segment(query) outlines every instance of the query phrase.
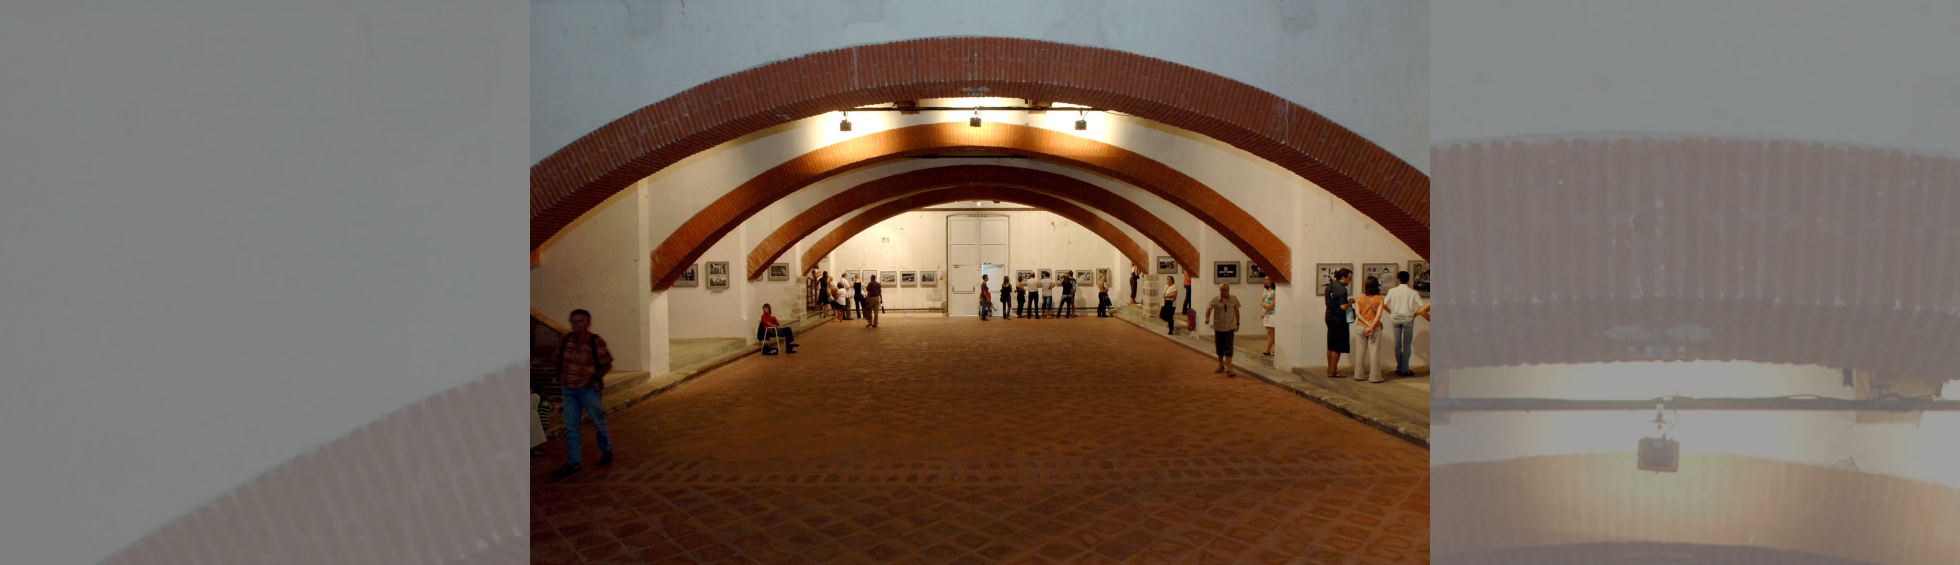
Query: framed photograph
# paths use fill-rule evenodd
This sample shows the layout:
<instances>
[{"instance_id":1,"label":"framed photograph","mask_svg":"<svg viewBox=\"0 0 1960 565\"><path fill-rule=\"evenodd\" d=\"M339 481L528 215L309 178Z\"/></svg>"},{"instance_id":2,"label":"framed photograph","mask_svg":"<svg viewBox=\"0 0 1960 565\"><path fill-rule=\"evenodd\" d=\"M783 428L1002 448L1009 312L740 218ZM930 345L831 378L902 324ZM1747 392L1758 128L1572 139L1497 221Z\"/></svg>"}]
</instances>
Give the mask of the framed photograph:
<instances>
[{"instance_id":1,"label":"framed photograph","mask_svg":"<svg viewBox=\"0 0 1960 565\"><path fill-rule=\"evenodd\" d=\"M707 287L712 290L724 290L729 288L730 279L729 272L729 263L724 261L722 262L707 262Z\"/></svg>"},{"instance_id":2,"label":"framed photograph","mask_svg":"<svg viewBox=\"0 0 1960 565\"><path fill-rule=\"evenodd\" d=\"M1409 271L1411 274L1411 285L1413 289L1419 292L1420 296L1426 299L1429 297L1430 279L1430 266L1427 261L1413 260L1409 262Z\"/></svg>"},{"instance_id":3,"label":"framed photograph","mask_svg":"<svg viewBox=\"0 0 1960 565\"><path fill-rule=\"evenodd\" d=\"M1365 264L1357 277L1357 283L1356 288L1362 288L1367 277L1374 276L1380 284L1380 289L1384 294L1390 289L1399 284L1396 274L1399 270L1399 264L1391 263L1377 263L1375 264Z\"/></svg>"},{"instance_id":4,"label":"framed photograph","mask_svg":"<svg viewBox=\"0 0 1960 565\"><path fill-rule=\"evenodd\" d=\"M867 283L877 279L880 275L880 271L869 270L865 270L860 272L861 281Z\"/></svg>"},{"instance_id":5,"label":"framed photograph","mask_svg":"<svg viewBox=\"0 0 1960 565\"><path fill-rule=\"evenodd\" d=\"M1317 296L1325 296L1327 289L1329 283L1334 282L1333 274L1338 270L1345 268L1353 272L1353 264L1345 263L1322 263L1317 265L1315 283ZM1351 297L1354 294L1350 292Z\"/></svg>"},{"instance_id":6,"label":"framed photograph","mask_svg":"<svg viewBox=\"0 0 1960 565\"><path fill-rule=\"evenodd\" d=\"M1157 259L1156 274L1163 275L1175 275L1179 274L1178 266L1175 260L1168 256L1159 256Z\"/></svg>"},{"instance_id":7,"label":"framed photograph","mask_svg":"<svg viewBox=\"0 0 1960 565\"><path fill-rule=\"evenodd\" d=\"M1236 284L1240 282L1240 262L1236 261L1216 261L1214 264L1214 283Z\"/></svg>"},{"instance_id":8,"label":"framed photograph","mask_svg":"<svg viewBox=\"0 0 1960 565\"><path fill-rule=\"evenodd\" d=\"M1095 284L1095 274L1093 270L1076 270L1074 273L1076 284L1093 287Z\"/></svg>"},{"instance_id":9,"label":"framed photograph","mask_svg":"<svg viewBox=\"0 0 1960 565\"><path fill-rule=\"evenodd\" d=\"M919 273L919 279L921 286L937 286L938 275L937 271L923 271Z\"/></svg>"},{"instance_id":10,"label":"framed photograph","mask_svg":"<svg viewBox=\"0 0 1960 565\"><path fill-rule=\"evenodd\" d=\"M1016 283L1026 283L1036 279L1034 270L1018 270L1016 273Z\"/></svg>"},{"instance_id":11,"label":"framed photograph","mask_svg":"<svg viewBox=\"0 0 1960 565\"><path fill-rule=\"evenodd\" d=\"M898 276L898 272L894 271L878 271L879 281L881 285L893 285L897 284Z\"/></svg>"},{"instance_id":12,"label":"framed photograph","mask_svg":"<svg viewBox=\"0 0 1960 565\"><path fill-rule=\"evenodd\" d=\"M1267 281L1266 275L1260 267L1255 262L1247 261L1244 266L1244 279L1247 284L1253 284L1263 286Z\"/></svg>"},{"instance_id":13,"label":"framed photograph","mask_svg":"<svg viewBox=\"0 0 1960 565\"><path fill-rule=\"evenodd\" d=\"M1052 279L1053 269L1044 268L1038 270L1038 279Z\"/></svg>"},{"instance_id":14,"label":"framed photograph","mask_svg":"<svg viewBox=\"0 0 1960 565\"><path fill-rule=\"evenodd\" d=\"M1110 276L1110 269L1106 268L1100 268L1096 269L1097 277L1096 281L1101 281L1108 280Z\"/></svg>"},{"instance_id":15,"label":"framed photograph","mask_svg":"<svg viewBox=\"0 0 1960 565\"><path fill-rule=\"evenodd\" d=\"M774 263L768 268L767 275L767 280L772 281L786 281L790 280L789 263Z\"/></svg>"},{"instance_id":16,"label":"framed photograph","mask_svg":"<svg viewBox=\"0 0 1960 565\"><path fill-rule=\"evenodd\" d=\"M844 280L847 282L857 280L857 278L860 274L860 270L848 270L844 272Z\"/></svg>"},{"instance_id":17,"label":"framed photograph","mask_svg":"<svg viewBox=\"0 0 1960 565\"><path fill-rule=\"evenodd\" d=\"M689 266L672 286L677 287L699 287L699 263Z\"/></svg>"},{"instance_id":18,"label":"framed photograph","mask_svg":"<svg viewBox=\"0 0 1960 565\"><path fill-rule=\"evenodd\" d=\"M918 273L915 271L904 271L899 273L899 280L900 286L918 286Z\"/></svg>"}]
</instances>

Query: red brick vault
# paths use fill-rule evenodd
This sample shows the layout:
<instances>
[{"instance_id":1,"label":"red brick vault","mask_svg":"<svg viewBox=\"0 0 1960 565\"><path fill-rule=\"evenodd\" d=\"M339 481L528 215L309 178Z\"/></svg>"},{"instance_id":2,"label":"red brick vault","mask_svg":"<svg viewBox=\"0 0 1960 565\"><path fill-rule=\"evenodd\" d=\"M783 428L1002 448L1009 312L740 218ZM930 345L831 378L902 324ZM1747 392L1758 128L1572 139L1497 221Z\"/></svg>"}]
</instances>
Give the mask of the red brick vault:
<instances>
[{"instance_id":1,"label":"red brick vault","mask_svg":"<svg viewBox=\"0 0 1960 565\"><path fill-rule=\"evenodd\" d=\"M1475 141L1437 147L1433 159L1440 204L1454 212L1438 228L1444 316L1437 321L1437 357L1456 367L1647 360L1729 360L1860 368L1896 374L1947 374L1960 360L1953 338L1960 330L1960 160L1891 150L1786 141L1646 138Z\"/></svg>"},{"instance_id":2,"label":"red brick vault","mask_svg":"<svg viewBox=\"0 0 1960 565\"><path fill-rule=\"evenodd\" d=\"M1113 50L1024 39L959 37L910 40L820 52L765 65L711 81L633 112L585 136L534 165L531 175L532 215L531 250L536 250L583 214L634 183L693 154L763 129L831 111L898 100L984 96L1064 101L1115 110L1209 136L1284 167L1345 200L1425 257L1429 255L1429 177L1375 144L1308 109L1267 92L1199 69Z\"/></svg>"},{"instance_id":3,"label":"red brick vault","mask_svg":"<svg viewBox=\"0 0 1960 565\"><path fill-rule=\"evenodd\" d=\"M1276 282L1286 283L1290 272L1290 251L1285 242L1245 211L1208 186L1158 161L1107 143L1041 128L991 122L975 128L963 123L936 123L897 128L850 139L806 153L768 170L739 185L690 218L654 250L650 261L653 291L663 291L716 242L747 219L777 201L822 180L854 170L915 155L977 150L1023 155L1094 172L1135 186L1179 206L1210 226L1241 250Z\"/></svg>"},{"instance_id":4,"label":"red brick vault","mask_svg":"<svg viewBox=\"0 0 1960 565\"><path fill-rule=\"evenodd\" d=\"M1138 264L1146 264L1147 256L1142 248L1117 227L1086 209L1064 200L1022 188L994 186L964 186L916 193L872 208L845 222L814 243L804 257L799 273L814 269L817 262L858 233L894 216L922 207L968 200L996 200L1028 205L1055 213L1078 223L1112 244L1122 254Z\"/></svg>"},{"instance_id":5,"label":"red brick vault","mask_svg":"<svg viewBox=\"0 0 1960 565\"><path fill-rule=\"evenodd\" d=\"M909 172L869 181L831 197L799 214L762 241L748 256L748 275L751 280L761 278L769 265L799 241L836 219L881 201L923 191L959 186L978 185L1012 187L1060 198L1103 212L1135 228L1184 265L1198 265L1198 254L1192 244L1163 221L1134 203L1094 184L1058 173L1025 168L993 165L956 165Z\"/></svg>"}]
</instances>

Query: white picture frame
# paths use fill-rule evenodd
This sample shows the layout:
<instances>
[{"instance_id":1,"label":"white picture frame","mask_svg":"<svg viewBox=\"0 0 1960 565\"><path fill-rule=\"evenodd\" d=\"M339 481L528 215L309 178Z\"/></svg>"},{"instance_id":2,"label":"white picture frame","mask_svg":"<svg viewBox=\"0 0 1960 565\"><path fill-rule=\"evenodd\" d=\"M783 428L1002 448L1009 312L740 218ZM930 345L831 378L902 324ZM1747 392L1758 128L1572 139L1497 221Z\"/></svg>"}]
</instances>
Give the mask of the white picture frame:
<instances>
[{"instance_id":1,"label":"white picture frame","mask_svg":"<svg viewBox=\"0 0 1960 565\"><path fill-rule=\"evenodd\" d=\"M707 288L711 290L725 290L730 288L729 263L725 261L709 262L705 263L707 267L706 272Z\"/></svg>"},{"instance_id":2,"label":"white picture frame","mask_svg":"<svg viewBox=\"0 0 1960 565\"><path fill-rule=\"evenodd\" d=\"M1214 261L1214 278L1213 282L1217 283L1234 284L1238 284L1241 279L1241 263L1238 261Z\"/></svg>"}]
</instances>

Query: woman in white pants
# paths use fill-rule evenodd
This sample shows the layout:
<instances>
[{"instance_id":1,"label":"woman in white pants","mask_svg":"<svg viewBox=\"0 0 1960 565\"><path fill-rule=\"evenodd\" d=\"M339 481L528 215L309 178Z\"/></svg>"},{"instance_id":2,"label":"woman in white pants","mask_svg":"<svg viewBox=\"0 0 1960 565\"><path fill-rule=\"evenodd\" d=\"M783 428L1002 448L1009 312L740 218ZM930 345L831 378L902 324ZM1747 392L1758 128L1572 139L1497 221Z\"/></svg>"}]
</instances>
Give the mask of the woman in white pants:
<instances>
[{"instance_id":1,"label":"woman in white pants","mask_svg":"<svg viewBox=\"0 0 1960 565\"><path fill-rule=\"evenodd\" d=\"M1262 356L1271 356L1274 344L1276 321L1275 313L1276 299L1276 289L1275 284L1269 280L1265 284L1262 299L1262 324L1267 335L1267 344Z\"/></svg>"},{"instance_id":2,"label":"woman in white pants","mask_svg":"<svg viewBox=\"0 0 1960 565\"><path fill-rule=\"evenodd\" d=\"M1379 282L1373 277L1367 277L1362 297L1356 300L1354 305L1355 321L1352 327L1352 353L1354 361L1354 379L1358 381L1365 379L1372 383L1384 382L1381 377L1382 369L1379 356L1383 333L1382 318L1386 309Z\"/></svg>"}]
</instances>

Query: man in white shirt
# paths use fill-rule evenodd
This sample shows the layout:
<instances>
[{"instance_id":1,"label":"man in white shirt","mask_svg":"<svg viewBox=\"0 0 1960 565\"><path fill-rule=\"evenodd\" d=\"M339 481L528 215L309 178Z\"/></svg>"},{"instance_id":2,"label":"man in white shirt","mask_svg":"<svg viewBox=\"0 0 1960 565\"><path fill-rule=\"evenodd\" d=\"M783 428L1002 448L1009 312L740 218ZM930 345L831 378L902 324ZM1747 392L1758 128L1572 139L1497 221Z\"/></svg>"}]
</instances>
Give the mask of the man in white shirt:
<instances>
[{"instance_id":1,"label":"man in white shirt","mask_svg":"<svg viewBox=\"0 0 1960 565\"><path fill-rule=\"evenodd\" d=\"M1397 277L1400 284L1389 290L1386 296L1385 305L1388 311L1388 321L1394 328L1394 349L1397 362L1396 375L1413 376L1414 372L1409 369L1415 319L1424 306L1419 294L1410 285L1410 274L1406 271L1400 271Z\"/></svg>"},{"instance_id":2,"label":"man in white shirt","mask_svg":"<svg viewBox=\"0 0 1960 565\"><path fill-rule=\"evenodd\" d=\"M1040 291L1041 297L1041 307L1037 312L1037 319L1045 316L1052 317L1052 315L1049 311L1054 307L1053 296L1054 283L1047 272L1044 272L1042 278L1038 281L1037 286Z\"/></svg>"}]
</instances>

